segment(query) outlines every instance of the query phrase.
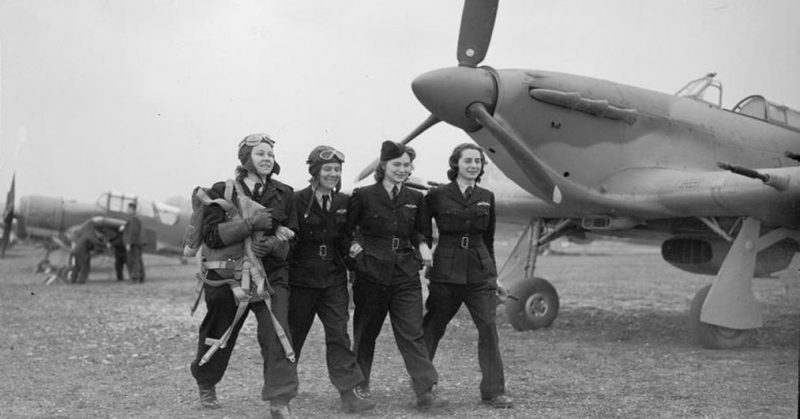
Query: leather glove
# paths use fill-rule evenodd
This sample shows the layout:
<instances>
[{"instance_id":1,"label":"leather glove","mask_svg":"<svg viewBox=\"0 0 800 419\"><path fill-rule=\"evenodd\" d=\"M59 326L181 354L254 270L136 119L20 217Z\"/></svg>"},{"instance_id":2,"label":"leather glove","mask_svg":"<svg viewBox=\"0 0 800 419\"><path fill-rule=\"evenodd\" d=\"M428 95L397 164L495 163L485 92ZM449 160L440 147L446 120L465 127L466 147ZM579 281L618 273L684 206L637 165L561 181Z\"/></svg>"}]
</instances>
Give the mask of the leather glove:
<instances>
[{"instance_id":1,"label":"leather glove","mask_svg":"<svg viewBox=\"0 0 800 419\"><path fill-rule=\"evenodd\" d=\"M254 253L257 258L262 258L274 250L274 240L267 237L263 237L262 239L252 241L252 248Z\"/></svg>"},{"instance_id":2,"label":"leather glove","mask_svg":"<svg viewBox=\"0 0 800 419\"><path fill-rule=\"evenodd\" d=\"M265 231L269 230L272 226L271 209L260 209L252 216L248 218L249 223L252 227L252 231Z\"/></svg>"}]
</instances>

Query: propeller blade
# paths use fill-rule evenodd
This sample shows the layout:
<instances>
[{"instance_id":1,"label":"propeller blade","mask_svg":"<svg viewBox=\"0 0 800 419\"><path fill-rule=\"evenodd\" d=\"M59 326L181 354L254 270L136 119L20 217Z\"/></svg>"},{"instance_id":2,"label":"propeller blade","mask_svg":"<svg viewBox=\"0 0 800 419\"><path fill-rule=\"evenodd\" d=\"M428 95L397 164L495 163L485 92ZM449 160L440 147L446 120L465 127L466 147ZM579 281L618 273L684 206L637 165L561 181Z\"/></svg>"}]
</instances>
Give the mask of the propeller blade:
<instances>
[{"instance_id":1,"label":"propeller blade","mask_svg":"<svg viewBox=\"0 0 800 419\"><path fill-rule=\"evenodd\" d=\"M472 117L491 133L508 152L520 168L523 171L539 193L538 196L550 202L560 201L560 198L555 200L556 192L555 186L545 166L535 154L518 138L511 132L505 129L489 112L483 104L478 102L471 105L468 109L468 114Z\"/></svg>"},{"instance_id":2,"label":"propeller blade","mask_svg":"<svg viewBox=\"0 0 800 419\"><path fill-rule=\"evenodd\" d=\"M476 67L485 57L491 40L498 4L498 0L465 0L458 42L457 58L460 66Z\"/></svg>"},{"instance_id":3,"label":"propeller blade","mask_svg":"<svg viewBox=\"0 0 800 419\"><path fill-rule=\"evenodd\" d=\"M408 144L411 141L423 132L437 123L441 121L439 118L432 114L431 114L425 120L403 139L400 143L404 145ZM358 175L355 182L359 182L374 172L381 160L376 159L363 169Z\"/></svg>"},{"instance_id":4,"label":"propeller blade","mask_svg":"<svg viewBox=\"0 0 800 419\"><path fill-rule=\"evenodd\" d=\"M3 234L0 240L0 256L4 256L7 247L9 243L12 223L14 217L15 183L15 173L12 177L12 181L11 186L7 194L6 205L2 215L3 223Z\"/></svg>"}]
</instances>

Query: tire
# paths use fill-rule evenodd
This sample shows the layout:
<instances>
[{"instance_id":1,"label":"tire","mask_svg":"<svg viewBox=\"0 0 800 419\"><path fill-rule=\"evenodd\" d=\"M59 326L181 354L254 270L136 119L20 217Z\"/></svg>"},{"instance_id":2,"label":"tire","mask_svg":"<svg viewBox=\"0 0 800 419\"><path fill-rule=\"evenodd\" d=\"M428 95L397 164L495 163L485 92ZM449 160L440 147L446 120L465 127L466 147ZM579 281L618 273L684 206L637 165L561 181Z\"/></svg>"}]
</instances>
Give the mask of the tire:
<instances>
[{"instance_id":1,"label":"tire","mask_svg":"<svg viewBox=\"0 0 800 419\"><path fill-rule=\"evenodd\" d=\"M707 285L699 290L696 294L691 303L689 315L689 320L690 326L699 344L703 347L709 349L728 349L741 347L751 331L745 330L731 329L701 322L700 317L703 304L712 285Z\"/></svg>"},{"instance_id":2,"label":"tire","mask_svg":"<svg viewBox=\"0 0 800 419\"><path fill-rule=\"evenodd\" d=\"M520 331L550 327L558 315L559 305L559 298L556 290L550 282L541 278L528 278L511 287L508 292L509 296L506 302L506 315L513 328Z\"/></svg>"}]
</instances>

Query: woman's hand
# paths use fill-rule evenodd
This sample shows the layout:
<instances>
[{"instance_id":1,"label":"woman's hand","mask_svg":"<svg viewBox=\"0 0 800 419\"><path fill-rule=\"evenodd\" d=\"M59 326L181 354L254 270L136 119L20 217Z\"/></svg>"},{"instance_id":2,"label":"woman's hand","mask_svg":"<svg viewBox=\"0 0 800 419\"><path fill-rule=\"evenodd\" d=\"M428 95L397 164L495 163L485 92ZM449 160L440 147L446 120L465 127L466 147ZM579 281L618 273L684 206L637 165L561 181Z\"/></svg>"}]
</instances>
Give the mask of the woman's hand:
<instances>
[{"instance_id":1,"label":"woman's hand","mask_svg":"<svg viewBox=\"0 0 800 419\"><path fill-rule=\"evenodd\" d=\"M358 242L353 242L351 245L349 252L349 257L354 258L360 253L364 250Z\"/></svg>"},{"instance_id":2,"label":"woman's hand","mask_svg":"<svg viewBox=\"0 0 800 419\"><path fill-rule=\"evenodd\" d=\"M287 241L291 240L294 236L295 234L292 230L287 227L283 226L278 226L275 233L275 237L283 241Z\"/></svg>"},{"instance_id":3,"label":"woman's hand","mask_svg":"<svg viewBox=\"0 0 800 419\"><path fill-rule=\"evenodd\" d=\"M430 248L427 243L423 242L418 245L420 253L422 258L423 264L429 268L433 266L433 262L432 253Z\"/></svg>"}]
</instances>

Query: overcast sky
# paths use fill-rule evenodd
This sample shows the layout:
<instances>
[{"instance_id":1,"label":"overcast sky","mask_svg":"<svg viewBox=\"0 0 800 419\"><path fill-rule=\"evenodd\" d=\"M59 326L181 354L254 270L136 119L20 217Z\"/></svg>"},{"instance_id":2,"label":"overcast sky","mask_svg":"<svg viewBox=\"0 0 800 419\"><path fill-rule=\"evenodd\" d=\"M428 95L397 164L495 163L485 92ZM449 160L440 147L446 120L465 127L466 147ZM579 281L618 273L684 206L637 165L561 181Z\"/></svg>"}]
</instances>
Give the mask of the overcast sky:
<instances>
[{"instance_id":1,"label":"overcast sky","mask_svg":"<svg viewBox=\"0 0 800 419\"><path fill-rule=\"evenodd\" d=\"M13 170L17 172L17 195L42 194L92 201L104 190L124 191L155 200L189 194L192 188L230 177L236 164L236 144L249 132L268 132L277 140L275 156L284 169L279 178L297 188L307 185L306 156L317 144L331 144L346 153L345 178L349 181L376 156L383 139L400 140L428 115L410 91L410 81L423 72L456 64L455 52L462 0L353 1L288 0L0 0L0 200L4 200ZM483 63L496 68L526 68L568 72L673 93L689 81L714 70L724 86L724 106L730 107L747 95L757 93L794 108L800 108L800 1L794 0L550 0L501 0L490 51ZM447 155L455 144L469 140L464 133L440 123L413 143L419 154L416 175L444 181Z\"/></svg>"}]
</instances>

